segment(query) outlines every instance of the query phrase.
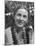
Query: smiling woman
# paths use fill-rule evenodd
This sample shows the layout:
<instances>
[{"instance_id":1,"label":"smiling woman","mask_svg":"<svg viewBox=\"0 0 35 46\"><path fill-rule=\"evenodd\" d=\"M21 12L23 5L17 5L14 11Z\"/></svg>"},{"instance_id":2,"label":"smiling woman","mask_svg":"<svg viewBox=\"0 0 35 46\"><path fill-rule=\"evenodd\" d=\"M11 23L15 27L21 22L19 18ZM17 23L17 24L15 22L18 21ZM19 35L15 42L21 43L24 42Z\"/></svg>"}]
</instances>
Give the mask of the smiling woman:
<instances>
[{"instance_id":1,"label":"smiling woman","mask_svg":"<svg viewBox=\"0 0 35 46\"><path fill-rule=\"evenodd\" d=\"M23 27L28 21L28 11L27 10L23 8L24 9L21 8L19 9L18 10L15 15L15 22L18 27Z\"/></svg>"},{"instance_id":2,"label":"smiling woman","mask_svg":"<svg viewBox=\"0 0 35 46\"><path fill-rule=\"evenodd\" d=\"M14 8L14 12L13 17L11 14L12 18L12 24L11 22L12 25L5 30L5 44L8 45L15 45L26 44L30 44L34 42L32 42L33 38L32 40L33 32L33 27L30 23L29 25L29 9L28 11L27 6L25 7L24 8L25 4L24 6L22 2L21 5L22 3L21 7L20 4L15 10ZM20 2L19 1L19 3L20 3ZM31 27L32 27L32 28L31 29Z\"/></svg>"}]
</instances>

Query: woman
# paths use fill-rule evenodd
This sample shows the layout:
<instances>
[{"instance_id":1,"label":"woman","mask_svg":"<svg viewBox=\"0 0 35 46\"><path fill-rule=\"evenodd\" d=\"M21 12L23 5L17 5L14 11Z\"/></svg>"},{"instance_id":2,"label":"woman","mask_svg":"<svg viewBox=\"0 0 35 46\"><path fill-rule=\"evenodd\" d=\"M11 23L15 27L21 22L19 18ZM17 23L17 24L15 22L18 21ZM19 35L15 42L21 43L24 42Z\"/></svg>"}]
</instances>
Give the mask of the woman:
<instances>
[{"instance_id":1,"label":"woman","mask_svg":"<svg viewBox=\"0 0 35 46\"><path fill-rule=\"evenodd\" d=\"M28 10L23 7L19 7L14 11L13 22L12 26L6 29L5 32L5 41L6 43L4 44L11 45L15 45L13 44L18 45L23 44L27 44L31 43L30 40L31 35L30 34L30 29L28 25L29 18L28 11Z\"/></svg>"}]
</instances>

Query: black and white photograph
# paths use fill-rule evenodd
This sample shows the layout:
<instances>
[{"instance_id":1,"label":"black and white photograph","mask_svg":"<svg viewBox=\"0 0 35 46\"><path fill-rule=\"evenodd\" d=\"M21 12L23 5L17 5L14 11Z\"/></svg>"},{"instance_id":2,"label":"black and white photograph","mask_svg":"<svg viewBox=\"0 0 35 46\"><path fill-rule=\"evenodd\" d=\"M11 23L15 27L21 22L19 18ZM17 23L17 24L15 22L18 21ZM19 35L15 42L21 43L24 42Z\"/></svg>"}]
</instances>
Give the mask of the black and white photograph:
<instances>
[{"instance_id":1,"label":"black and white photograph","mask_svg":"<svg viewBox=\"0 0 35 46\"><path fill-rule=\"evenodd\" d=\"M30 2L20 1L5 1L5 45L19 45L30 44L34 44L34 2Z\"/></svg>"}]
</instances>

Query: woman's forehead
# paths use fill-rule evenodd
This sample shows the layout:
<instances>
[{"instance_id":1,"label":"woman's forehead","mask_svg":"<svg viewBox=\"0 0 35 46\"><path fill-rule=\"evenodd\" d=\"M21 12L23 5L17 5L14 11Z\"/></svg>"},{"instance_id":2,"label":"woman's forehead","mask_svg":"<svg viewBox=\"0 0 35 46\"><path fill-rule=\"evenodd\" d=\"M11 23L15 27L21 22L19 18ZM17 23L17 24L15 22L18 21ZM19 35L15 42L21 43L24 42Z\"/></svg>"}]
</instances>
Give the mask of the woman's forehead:
<instances>
[{"instance_id":1,"label":"woman's forehead","mask_svg":"<svg viewBox=\"0 0 35 46\"><path fill-rule=\"evenodd\" d=\"M28 14L28 11L25 9L20 9L16 12L19 13L24 14Z\"/></svg>"}]
</instances>

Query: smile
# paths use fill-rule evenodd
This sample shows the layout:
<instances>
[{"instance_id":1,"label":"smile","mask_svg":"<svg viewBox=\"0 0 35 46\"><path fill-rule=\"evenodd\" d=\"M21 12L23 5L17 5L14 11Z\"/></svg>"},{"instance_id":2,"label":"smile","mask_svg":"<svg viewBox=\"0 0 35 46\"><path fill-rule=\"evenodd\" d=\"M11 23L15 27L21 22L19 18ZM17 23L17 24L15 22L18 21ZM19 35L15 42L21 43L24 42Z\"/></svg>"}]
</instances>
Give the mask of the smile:
<instances>
[{"instance_id":1,"label":"smile","mask_svg":"<svg viewBox=\"0 0 35 46\"><path fill-rule=\"evenodd\" d=\"M20 25L24 23L25 22L18 22Z\"/></svg>"}]
</instances>

